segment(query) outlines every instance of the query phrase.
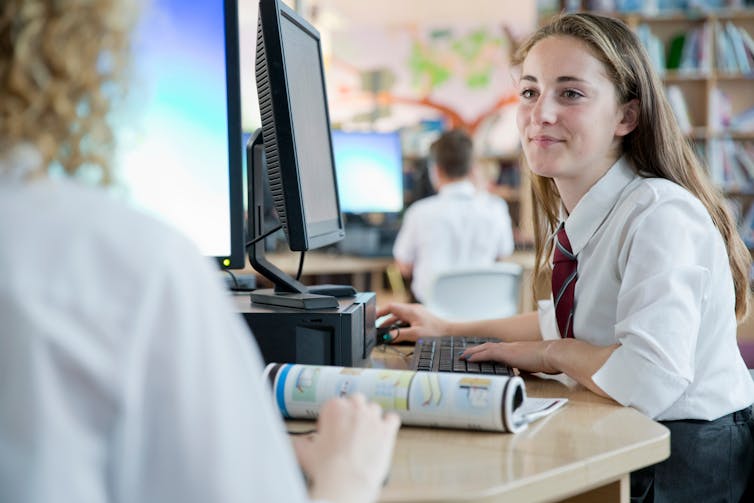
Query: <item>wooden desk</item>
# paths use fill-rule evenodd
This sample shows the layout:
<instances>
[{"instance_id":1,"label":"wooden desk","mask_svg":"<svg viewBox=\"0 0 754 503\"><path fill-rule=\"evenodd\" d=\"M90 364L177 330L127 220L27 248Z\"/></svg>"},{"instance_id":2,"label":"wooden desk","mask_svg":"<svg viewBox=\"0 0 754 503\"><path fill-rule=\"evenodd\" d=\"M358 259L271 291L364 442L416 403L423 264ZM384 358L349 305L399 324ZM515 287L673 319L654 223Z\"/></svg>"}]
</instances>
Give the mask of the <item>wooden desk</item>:
<instances>
[{"instance_id":1,"label":"wooden desk","mask_svg":"<svg viewBox=\"0 0 754 503\"><path fill-rule=\"evenodd\" d=\"M382 276L388 265L392 263L393 259L389 257L360 257L320 252L308 252L305 257L304 269L301 277L311 277L331 275L347 275L352 277L353 286L360 291L382 291ZM266 254L267 259L284 272L295 277L298 270L299 252L275 252ZM256 272L248 264L242 272L251 274Z\"/></svg>"},{"instance_id":2,"label":"wooden desk","mask_svg":"<svg viewBox=\"0 0 754 503\"><path fill-rule=\"evenodd\" d=\"M566 378L562 381L526 376L527 393L533 396L569 397L569 404L552 415L534 423L526 430L517 434L507 434L408 427L401 428L395 450L390 478L381 495L381 502L521 502L558 501L628 502L629 498L629 472L666 459L669 455L669 433L666 428L630 408L623 407L610 400L601 398ZM372 360L374 367L406 368L406 359L376 348Z\"/></svg>"}]
</instances>

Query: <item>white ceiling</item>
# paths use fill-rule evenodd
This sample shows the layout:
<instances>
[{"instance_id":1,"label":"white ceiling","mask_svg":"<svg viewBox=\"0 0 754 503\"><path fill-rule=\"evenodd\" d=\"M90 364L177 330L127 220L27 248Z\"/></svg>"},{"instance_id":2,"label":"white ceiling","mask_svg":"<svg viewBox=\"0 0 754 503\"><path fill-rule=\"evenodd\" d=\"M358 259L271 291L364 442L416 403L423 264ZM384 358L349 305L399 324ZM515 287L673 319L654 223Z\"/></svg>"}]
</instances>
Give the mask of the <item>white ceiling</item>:
<instances>
[{"instance_id":1,"label":"white ceiling","mask_svg":"<svg viewBox=\"0 0 754 503\"><path fill-rule=\"evenodd\" d=\"M414 23L429 23L453 21L462 22L495 21L509 19L519 19L536 20L536 0L466 0L458 1L436 0L288 0L288 3L297 4L300 10L308 17L314 13L319 19L316 24L336 24L344 23L352 25L366 24L375 25L384 25Z\"/></svg>"}]
</instances>

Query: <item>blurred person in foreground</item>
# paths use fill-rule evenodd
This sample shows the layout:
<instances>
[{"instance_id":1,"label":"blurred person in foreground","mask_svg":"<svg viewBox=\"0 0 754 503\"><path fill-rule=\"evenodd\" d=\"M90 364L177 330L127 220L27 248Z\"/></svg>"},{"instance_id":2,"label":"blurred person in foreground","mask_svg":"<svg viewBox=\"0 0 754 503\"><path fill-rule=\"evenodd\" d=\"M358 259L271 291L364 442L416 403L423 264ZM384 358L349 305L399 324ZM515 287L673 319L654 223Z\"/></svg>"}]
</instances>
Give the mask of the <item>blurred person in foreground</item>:
<instances>
[{"instance_id":1,"label":"blurred person in foreground","mask_svg":"<svg viewBox=\"0 0 754 503\"><path fill-rule=\"evenodd\" d=\"M17 503L65 500L95 502L185 502L297 501L374 502L388 470L399 420L358 395L325 404L313 436L297 439L293 449L262 377L262 360L244 323L234 310L213 266L183 235L111 199L104 189L79 182L80 173L97 174L102 186L111 180L110 164L115 147L109 119L114 103L125 94L131 29L138 15L132 2L116 0L3 0L0 10L0 290L0 501ZM310 480L308 495L301 468Z\"/></svg>"}]
</instances>

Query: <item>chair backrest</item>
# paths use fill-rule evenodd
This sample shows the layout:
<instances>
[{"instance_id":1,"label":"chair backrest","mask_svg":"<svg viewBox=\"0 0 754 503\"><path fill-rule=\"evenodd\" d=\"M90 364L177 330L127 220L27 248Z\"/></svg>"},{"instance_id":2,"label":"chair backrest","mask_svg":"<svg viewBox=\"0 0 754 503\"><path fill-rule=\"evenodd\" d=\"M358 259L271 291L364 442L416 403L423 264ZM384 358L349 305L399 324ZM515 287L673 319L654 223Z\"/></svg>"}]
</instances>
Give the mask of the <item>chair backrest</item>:
<instances>
[{"instance_id":1,"label":"chair backrest","mask_svg":"<svg viewBox=\"0 0 754 503\"><path fill-rule=\"evenodd\" d=\"M489 266L452 270L438 274L434 280L425 304L431 312L445 319L456 321L497 318L510 316L518 313L523 269L519 264L505 262L499 262Z\"/></svg>"}]
</instances>

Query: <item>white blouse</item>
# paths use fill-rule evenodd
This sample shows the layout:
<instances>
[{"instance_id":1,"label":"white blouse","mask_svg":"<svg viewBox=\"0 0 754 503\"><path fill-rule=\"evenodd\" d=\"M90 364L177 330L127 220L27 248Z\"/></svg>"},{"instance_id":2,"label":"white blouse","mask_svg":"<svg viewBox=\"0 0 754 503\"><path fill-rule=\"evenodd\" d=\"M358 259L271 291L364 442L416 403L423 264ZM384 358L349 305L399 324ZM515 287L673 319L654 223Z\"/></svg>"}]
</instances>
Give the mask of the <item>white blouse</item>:
<instances>
[{"instance_id":1,"label":"white blouse","mask_svg":"<svg viewBox=\"0 0 754 503\"><path fill-rule=\"evenodd\" d=\"M0 501L17 503L61 501L112 502L189 502L307 501L303 480L277 410L261 377L262 361L248 331L222 287L218 271L188 241L173 230L108 199L102 190L87 189L70 182L23 183L7 172L0 179L0 445Z\"/></svg>"},{"instance_id":2,"label":"white blouse","mask_svg":"<svg viewBox=\"0 0 754 503\"><path fill-rule=\"evenodd\" d=\"M664 179L639 177L625 159L620 159L583 197L565 221L566 232L578 261L578 278L575 289L574 333L576 338L598 346L621 345L592 377L593 381L620 404L631 406L657 420L692 419L712 420L754 403L754 384L737 348L734 288L725 244L707 211L698 199L676 184ZM540 330L544 339L559 338L552 300L539 301Z\"/></svg>"},{"instance_id":3,"label":"white blouse","mask_svg":"<svg viewBox=\"0 0 754 503\"><path fill-rule=\"evenodd\" d=\"M511 220L507 205L503 199L482 191L478 191L470 181L462 180L447 184L441 188L439 194L417 201L408 208L404 215L400 231L394 244L393 253L396 260L413 265L411 290L419 301L426 301L436 275L449 269L493 264L497 259L510 255L514 249L514 241Z\"/></svg>"}]
</instances>

